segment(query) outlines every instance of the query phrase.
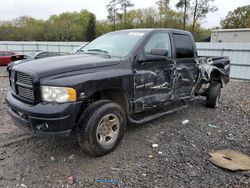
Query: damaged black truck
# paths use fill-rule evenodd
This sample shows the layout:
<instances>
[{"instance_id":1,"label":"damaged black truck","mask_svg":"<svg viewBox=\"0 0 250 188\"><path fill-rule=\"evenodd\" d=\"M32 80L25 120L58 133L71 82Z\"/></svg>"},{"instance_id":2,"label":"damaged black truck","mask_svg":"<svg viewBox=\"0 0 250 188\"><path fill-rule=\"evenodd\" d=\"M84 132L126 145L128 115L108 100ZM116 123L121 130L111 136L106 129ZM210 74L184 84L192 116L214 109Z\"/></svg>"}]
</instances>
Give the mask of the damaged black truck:
<instances>
[{"instance_id":1,"label":"damaged black truck","mask_svg":"<svg viewBox=\"0 0 250 188\"><path fill-rule=\"evenodd\" d=\"M135 124L141 124L167 114L186 108L188 103L193 100L194 96L201 95L206 96L206 106L214 108L218 105L221 89L229 82L230 62L227 57L198 57L195 42L191 34L185 31L170 29L134 29L113 32L103 35L82 48L80 54L62 56L32 61L14 66L9 72L10 84L11 88L7 93L6 97L7 109L16 125L38 134L67 134L74 133L83 151L95 156L105 155L113 150L119 143L124 135L127 122Z\"/></svg>"}]
</instances>

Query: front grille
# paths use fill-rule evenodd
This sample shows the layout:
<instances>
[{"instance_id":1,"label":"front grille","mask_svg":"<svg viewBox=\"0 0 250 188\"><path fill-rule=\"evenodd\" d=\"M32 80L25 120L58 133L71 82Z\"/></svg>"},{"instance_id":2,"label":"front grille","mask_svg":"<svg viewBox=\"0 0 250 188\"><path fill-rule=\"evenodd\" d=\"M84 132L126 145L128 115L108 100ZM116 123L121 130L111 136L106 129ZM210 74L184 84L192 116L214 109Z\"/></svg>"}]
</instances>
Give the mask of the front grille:
<instances>
[{"instance_id":1,"label":"front grille","mask_svg":"<svg viewBox=\"0 0 250 188\"><path fill-rule=\"evenodd\" d=\"M35 99L34 90L33 82L32 77L24 73L16 71L11 71L10 74L10 84L13 91L17 96L30 102L34 102Z\"/></svg>"},{"instance_id":2,"label":"front grille","mask_svg":"<svg viewBox=\"0 0 250 188\"><path fill-rule=\"evenodd\" d=\"M17 82L31 86L33 85L32 78L28 75L21 72L15 72L17 73L16 76L16 82Z\"/></svg>"},{"instance_id":3,"label":"front grille","mask_svg":"<svg viewBox=\"0 0 250 188\"><path fill-rule=\"evenodd\" d=\"M34 99L34 91L32 89L26 88L19 86L17 86L18 96L19 94L19 96L32 101L33 103Z\"/></svg>"}]
</instances>

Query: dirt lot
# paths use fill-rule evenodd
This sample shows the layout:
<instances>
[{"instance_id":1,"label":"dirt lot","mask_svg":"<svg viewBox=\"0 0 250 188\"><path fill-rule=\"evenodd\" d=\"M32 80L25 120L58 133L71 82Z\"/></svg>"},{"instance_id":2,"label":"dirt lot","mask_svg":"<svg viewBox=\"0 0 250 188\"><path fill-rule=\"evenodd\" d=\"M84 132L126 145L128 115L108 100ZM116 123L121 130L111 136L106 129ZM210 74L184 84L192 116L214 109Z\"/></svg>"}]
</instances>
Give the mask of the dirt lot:
<instances>
[{"instance_id":1,"label":"dirt lot","mask_svg":"<svg viewBox=\"0 0 250 188\"><path fill-rule=\"evenodd\" d=\"M204 100L198 100L192 103L187 109L174 114L169 115L141 126L128 126L126 134L120 146L112 153L104 157L94 158L87 155L81 151L74 138L45 138L28 135L24 132L14 126L6 112L6 108L4 103L0 102L0 187L116 187L210 187L250 187L250 172L232 172L218 168L208 161L208 152L220 149L233 149L250 155L250 116L243 112L240 107L241 103L249 101L250 89L250 82L230 81L232 82L223 90L220 107L216 109L209 109L204 107ZM8 86L7 78L0 78L0 99L2 102L5 90ZM182 126L181 122L186 119L191 121L187 124ZM154 143L160 145L156 148L151 148ZM1 70L1 75L5 75L5 71ZM100 184L99 180L107 182Z\"/></svg>"}]
</instances>

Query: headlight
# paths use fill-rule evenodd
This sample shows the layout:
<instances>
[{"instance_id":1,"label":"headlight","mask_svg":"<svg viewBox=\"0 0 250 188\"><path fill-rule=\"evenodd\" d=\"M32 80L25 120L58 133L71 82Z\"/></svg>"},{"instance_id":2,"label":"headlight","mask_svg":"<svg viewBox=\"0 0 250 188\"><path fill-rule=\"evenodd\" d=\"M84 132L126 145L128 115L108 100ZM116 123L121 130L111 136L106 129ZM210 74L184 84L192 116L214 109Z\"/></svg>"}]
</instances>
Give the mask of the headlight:
<instances>
[{"instance_id":1,"label":"headlight","mask_svg":"<svg viewBox=\"0 0 250 188\"><path fill-rule=\"evenodd\" d=\"M42 100L48 102L55 102L60 103L76 101L76 92L73 88L61 87L43 86L41 88L42 96Z\"/></svg>"}]
</instances>

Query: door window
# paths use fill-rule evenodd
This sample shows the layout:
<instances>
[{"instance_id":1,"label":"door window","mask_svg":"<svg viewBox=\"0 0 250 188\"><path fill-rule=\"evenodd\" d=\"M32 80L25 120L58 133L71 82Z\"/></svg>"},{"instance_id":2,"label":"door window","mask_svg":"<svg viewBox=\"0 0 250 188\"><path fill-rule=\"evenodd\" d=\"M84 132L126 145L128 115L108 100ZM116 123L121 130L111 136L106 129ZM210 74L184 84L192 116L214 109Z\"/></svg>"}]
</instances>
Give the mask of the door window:
<instances>
[{"instance_id":1,"label":"door window","mask_svg":"<svg viewBox=\"0 0 250 188\"><path fill-rule=\"evenodd\" d=\"M193 41L190 36L182 34L173 34L173 37L176 49L176 58L193 58L194 56L194 50Z\"/></svg>"},{"instance_id":2,"label":"door window","mask_svg":"<svg viewBox=\"0 0 250 188\"><path fill-rule=\"evenodd\" d=\"M157 33L152 36L151 37L147 43L144 49L144 53L149 54L150 54L152 49L166 49L168 52L168 57L171 57L172 52L171 50L171 46L170 37L168 33Z\"/></svg>"},{"instance_id":3,"label":"door window","mask_svg":"<svg viewBox=\"0 0 250 188\"><path fill-rule=\"evenodd\" d=\"M9 52L7 51L2 53L4 54L2 55L7 56L11 56L15 54L13 52Z\"/></svg>"}]
</instances>

